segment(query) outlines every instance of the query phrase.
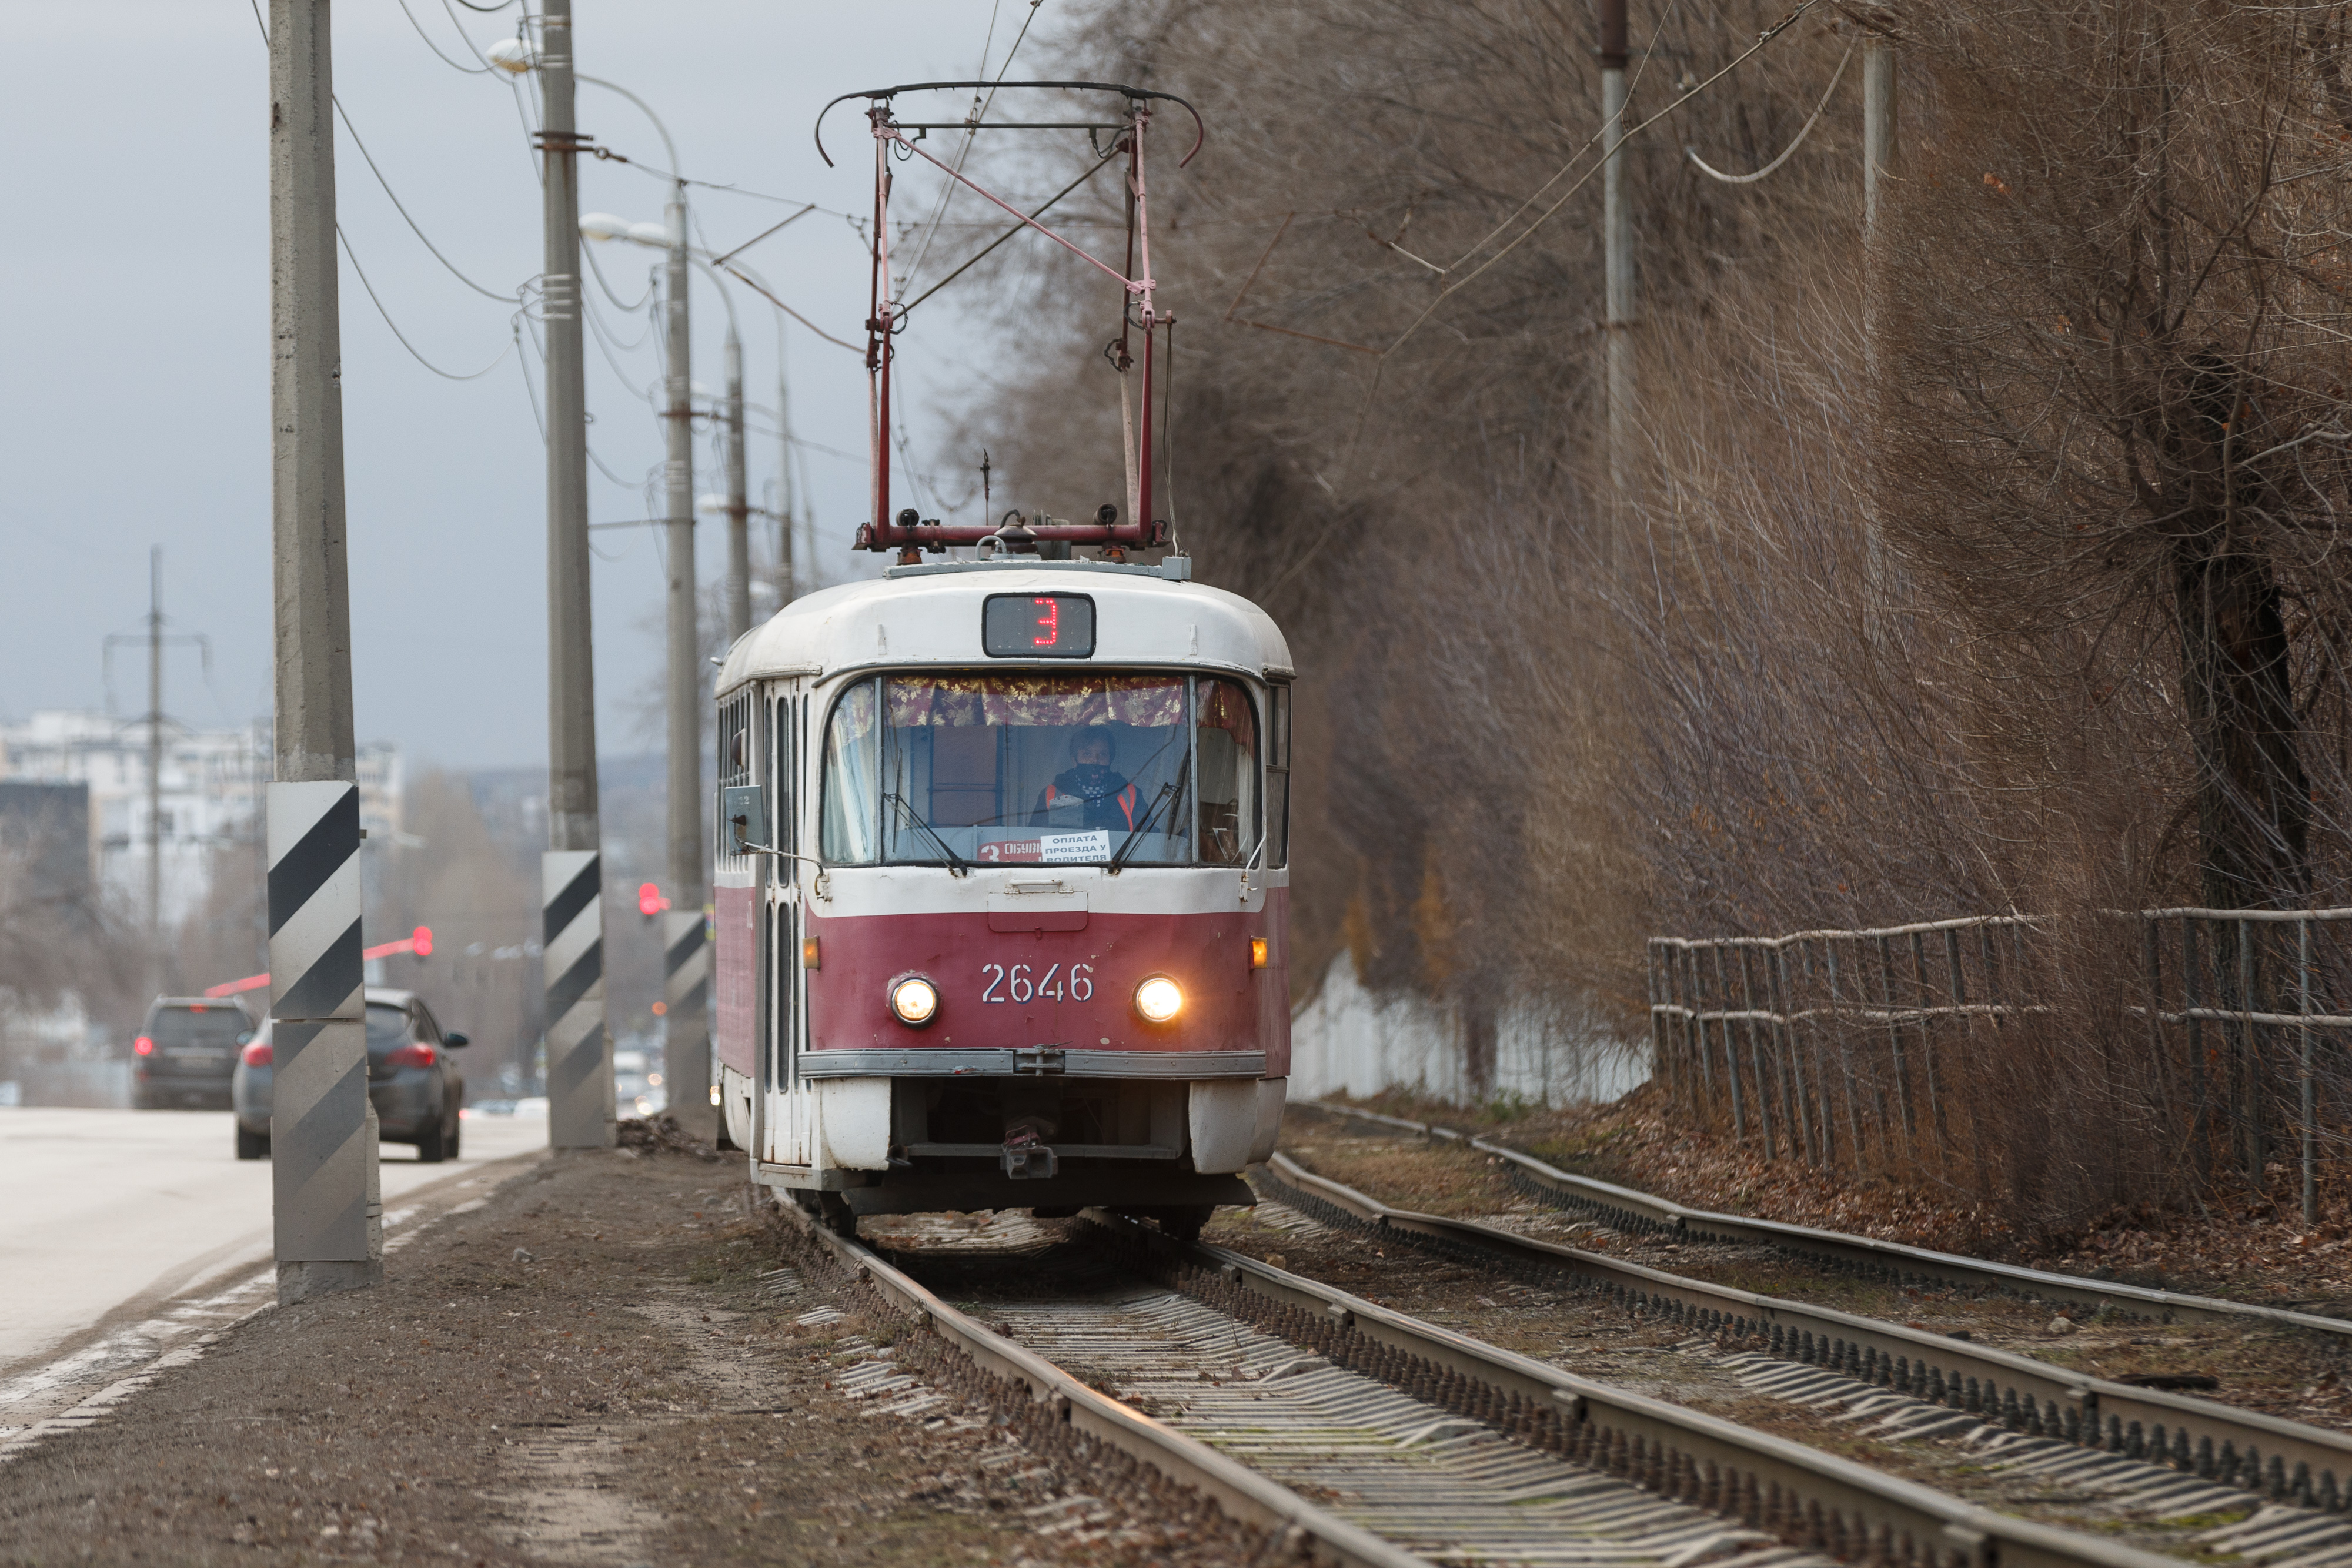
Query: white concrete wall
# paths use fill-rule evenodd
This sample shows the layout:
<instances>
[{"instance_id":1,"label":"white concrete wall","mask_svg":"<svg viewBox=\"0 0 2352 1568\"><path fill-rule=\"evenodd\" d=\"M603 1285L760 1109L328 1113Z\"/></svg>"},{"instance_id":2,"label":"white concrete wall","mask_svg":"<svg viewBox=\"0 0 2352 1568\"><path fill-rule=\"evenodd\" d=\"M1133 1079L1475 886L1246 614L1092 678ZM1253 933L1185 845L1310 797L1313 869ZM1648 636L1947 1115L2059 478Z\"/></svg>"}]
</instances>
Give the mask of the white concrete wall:
<instances>
[{"instance_id":1,"label":"white concrete wall","mask_svg":"<svg viewBox=\"0 0 2352 1568\"><path fill-rule=\"evenodd\" d=\"M1329 1094L1369 1095L1400 1086L1457 1103L1470 1103L1461 1022L1452 1009L1414 997L1381 1001L1360 985L1349 956L1342 952L1328 968L1318 994L1293 1016L1290 1098L1300 1101ZM1584 1019L1554 1017L1525 1004L1506 1003L1498 1019L1494 1097L1513 1096L1545 1106L1616 1099L1650 1078L1649 1042L1622 1040Z\"/></svg>"}]
</instances>

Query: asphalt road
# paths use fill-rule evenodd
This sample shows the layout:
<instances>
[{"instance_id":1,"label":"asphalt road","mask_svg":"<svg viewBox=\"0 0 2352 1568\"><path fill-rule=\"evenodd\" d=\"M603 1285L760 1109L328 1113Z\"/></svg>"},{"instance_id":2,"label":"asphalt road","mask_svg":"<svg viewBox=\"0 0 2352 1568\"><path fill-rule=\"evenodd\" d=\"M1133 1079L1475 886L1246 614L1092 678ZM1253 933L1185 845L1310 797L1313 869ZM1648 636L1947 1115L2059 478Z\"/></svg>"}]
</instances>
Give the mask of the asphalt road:
<instances>
[{"instance_id":1,"label":"asphalt road","mask_svg":"<svg viewBox=\"0 0 2352 1568\"><path fill-rule=\"evenodd\" d=\"M116 1315L268 1263L271 1242L271 1167L268 1162L236 1160L230 1113L0 1108L0 1375ZM481 1164L545 1148L545 1119L467 1116L464 1125L462 1159L422 1166L406 1145L383 1146L382 1196L388 1216L404 1195Z\"/></svg>"}]
</instances>

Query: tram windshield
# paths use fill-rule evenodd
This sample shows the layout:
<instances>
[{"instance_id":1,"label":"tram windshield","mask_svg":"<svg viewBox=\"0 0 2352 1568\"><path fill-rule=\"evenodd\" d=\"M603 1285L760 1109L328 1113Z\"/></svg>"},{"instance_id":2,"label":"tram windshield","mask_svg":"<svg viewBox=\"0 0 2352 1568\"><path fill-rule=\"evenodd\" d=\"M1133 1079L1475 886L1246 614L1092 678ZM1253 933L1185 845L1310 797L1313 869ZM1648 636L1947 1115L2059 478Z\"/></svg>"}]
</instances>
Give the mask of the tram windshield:
<instances>
[{"instance_id":1,"label":"tram windshield","mask_svg":"<svg viewBox=\"0 0 2352 1568\"><path fill-rule=\"evenodd\" d=\"M825 734L823 853L832 864L1057 864L1244 865L1255 852L1260 824L1257 721L1248 693L1235 681L1181 674L1024 674L884 675L856 685L836 702Z\"/></svg>"}]
</instances>

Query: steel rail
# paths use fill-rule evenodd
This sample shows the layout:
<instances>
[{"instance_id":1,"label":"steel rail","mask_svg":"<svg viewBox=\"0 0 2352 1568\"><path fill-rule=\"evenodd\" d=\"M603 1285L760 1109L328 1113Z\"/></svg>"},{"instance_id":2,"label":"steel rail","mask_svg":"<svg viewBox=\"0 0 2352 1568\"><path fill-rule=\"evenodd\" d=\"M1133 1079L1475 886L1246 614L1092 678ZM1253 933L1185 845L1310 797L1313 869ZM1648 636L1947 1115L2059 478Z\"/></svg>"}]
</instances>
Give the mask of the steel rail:
<instances>
[{"instance_id":1,"label":"steel rail","mask_svg":"<svg viewBox=\"0 0 2352 1568\"><path fill-rule=\"evenodd\" d=\"M1276 1154L1262 1176L1277 1197L1320 1219L1333 1217L1423 1242L1454 1260L1507 1260L1523 1277L1556 1280L1564 1272L1638 1314L1663 1317L1702 1332L1761 1336L1774 1356L1822 1368L1974 1414L1989 1423L2175 1468L2282 1500L2338 1512L2352 1505L2352 1436L2187 1396L2093 1377L2008 1351L1820 1306L1772 1298L1518 1235L1489 1226L1391 1207Z\"/></svg>"},{"instance_id":2,"label":"steel rail","mask_svg":"<svg viewBox=\"0 0 2352 1568\"><path fill-rule=\"evenodd\" d=\"M1925 1568L2179 1568L2176 1559L2010 1517L1784 1438L1558 1369L1221 1248L1178 1240L1121 1216L1087 1210L1110 1247L1211 1307L1239 1316L1364 1375L1391 1383L1587 1467L1846 1560ZM1427 1568L1427 1561L1332 1516L1267 1478L1069 1376L1051 1362L959 1312L857 1240L835 1235L788 1205L801 1229L898 1308L938 1333L984 1370L1016 1380L1072 1427L1213 1499L1230 1516L1292 1538L1310 1537L1321 1560L1388 1568Z\"/></svg>"},{"instance_id":3,"label":"steel rail","mask_svg":"<svg viewBox=\"0 0 2352 1568\"><path fill-rule=\"evenodd\" d=\"M1186 1286L1202 1300L1370 1375L1413 1384L1413 1392L1513 1432L1534 1444L1664 1496L1738 1518L1789 1542L1850 1561L1956 1568L2179 1568L2178 1560L2001 1514L1812 1448L1538 1362L1239 1254L1200 1243L1182 1243L1128 1223L1141 1246L1194 1268Z\"/></svg>"},{"instance_id":4,"label":"steel rail","mask_svg":"<svg viewBox=\"0 0 2352 1568\"><path fill-rule=\"evenodd\" d=\"M2352 1320L2103 1281L1951 1254L1885 1240L1783 1222L1690 1208L1650 1194L1560 1170L1531 1155L1462 1131L1326 1101L1307 1101L1307 1108L1462 1145L1510 1164L1515 1180L1532 1193L1571 1207L1609 1216L1612 1225L1639 1233L1664 1233L1769 1246L1824 1259L1853 1271L1912 1283L1938 1282L1999 1290L2058 1303L2110 1308L2166 1322L2256 1322L2352 1339Z\"/></svg>"},{"instance_id":5,"label":"steel rail","mask_svg":"<svg viewBox=\"0 0 2352 1568\"><path fill-rule=\"evenodd\" d=\"M1432 1568L1428 1562L1331 1514L1288 1489L1192 1438L1075 1379L1046 1359L976 1322L887 1262L861 1241L834 1234L793 1203L779 1206L798 1228L894 1305L936 1333L983 1371L1025 1385L1032 1397L1080 1434L1093 1437L1173 1481L1208 1496L1231 1518L1264 1529L1277 1539L1300 1531L1317 1545L1318 1560L1351 1568Z\"/></svg>"}]
</instances>

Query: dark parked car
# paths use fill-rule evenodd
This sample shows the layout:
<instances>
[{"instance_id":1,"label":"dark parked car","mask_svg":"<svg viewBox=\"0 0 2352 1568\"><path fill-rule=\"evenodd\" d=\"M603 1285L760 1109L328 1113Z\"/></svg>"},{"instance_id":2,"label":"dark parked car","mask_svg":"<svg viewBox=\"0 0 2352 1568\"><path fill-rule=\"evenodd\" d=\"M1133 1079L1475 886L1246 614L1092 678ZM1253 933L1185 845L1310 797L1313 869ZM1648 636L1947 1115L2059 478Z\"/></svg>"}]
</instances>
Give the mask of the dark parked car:
<instances>
[{"instance_id":1,"label":"dark parked car","mask_svg":"<svg viewBox=\"0 0 2352 1568\"><path fill-rule=\"evenodd\" d=\"M459 1154L464 1080L450 1052L467 1044L466 1034L443 1031L425 1003L412 992L370 988L364 993L370 1097L377 1113L382 1141L415 1145L421 1161L433 1164ZM269 1155L274 1064L272 1020L264 1019L258 1033L244 1047L235 1070L236 1153L239 1159L261 1159Z\"/></svg>"},{"instance_id":2,"label":"dark parked car","mask_svg":"<svg viewBox=\"0 0 2352 1568\"><path fill-rule=\"evenodd\" d=\"M135 1074L134 1105L141 1110L173 1106L220 1109L231 1103L231 1078L241 1048L253 1038L254 1020L236 1001L219 998L158 997L152 1005L132 1046Z\"/></svg>"}]
</instances>

